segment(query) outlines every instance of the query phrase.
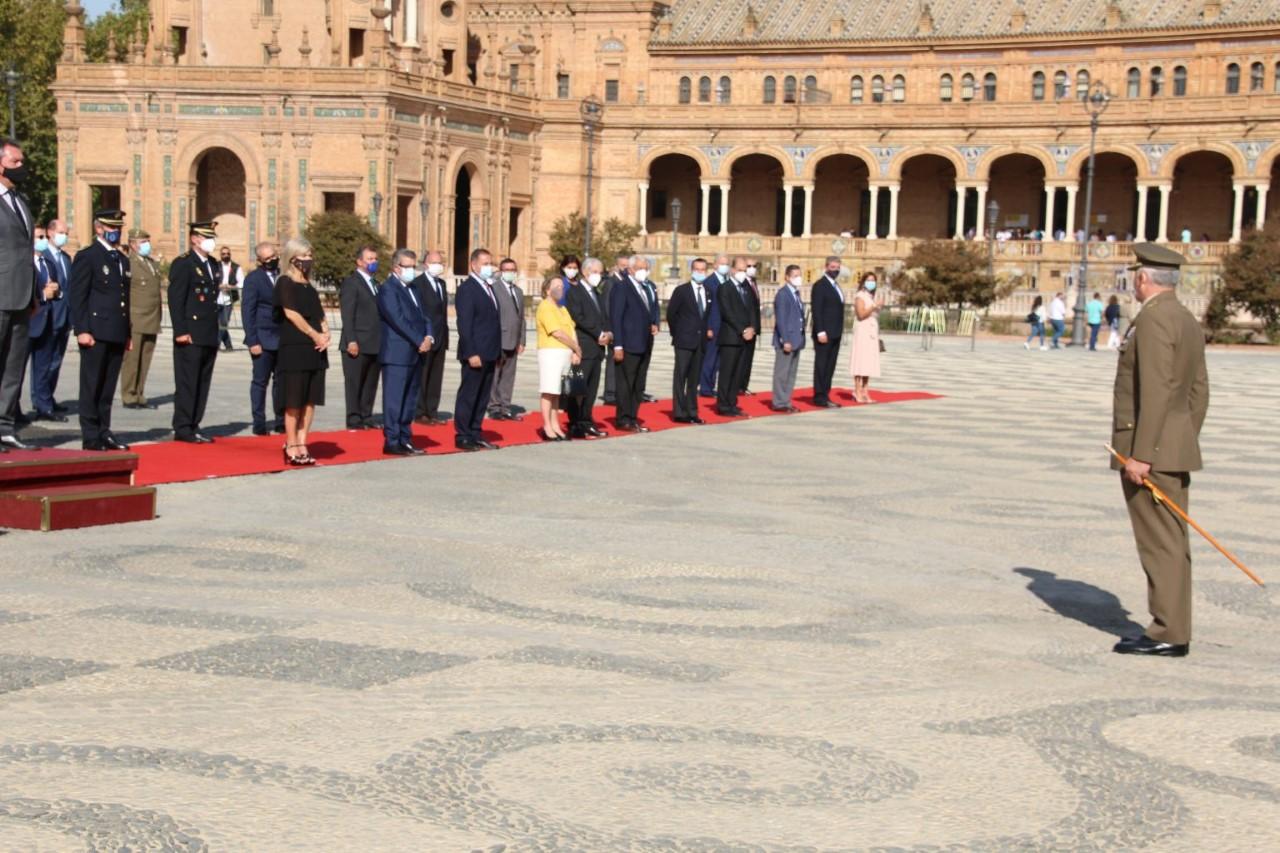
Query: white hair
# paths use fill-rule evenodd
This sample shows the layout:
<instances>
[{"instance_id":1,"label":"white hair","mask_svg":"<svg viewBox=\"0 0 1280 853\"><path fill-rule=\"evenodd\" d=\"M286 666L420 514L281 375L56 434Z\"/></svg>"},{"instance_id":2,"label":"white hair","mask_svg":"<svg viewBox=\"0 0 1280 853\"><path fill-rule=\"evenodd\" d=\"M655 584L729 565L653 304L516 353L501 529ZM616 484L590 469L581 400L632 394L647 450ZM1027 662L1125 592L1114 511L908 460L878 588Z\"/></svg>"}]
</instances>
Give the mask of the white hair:
<instances>
[{"instance_id":1,"label":"white hair","mask_svg":"<svg viewBox=\"0 0 1280 853\"><path fill-rule=\"evenodd\" d=\"M1180 281L1181 272L1180 269L1144 267L1141 270L1147 273L1153 284L1160 287L1171 288L1176 288Z\"/></svg>"}]
</instances>

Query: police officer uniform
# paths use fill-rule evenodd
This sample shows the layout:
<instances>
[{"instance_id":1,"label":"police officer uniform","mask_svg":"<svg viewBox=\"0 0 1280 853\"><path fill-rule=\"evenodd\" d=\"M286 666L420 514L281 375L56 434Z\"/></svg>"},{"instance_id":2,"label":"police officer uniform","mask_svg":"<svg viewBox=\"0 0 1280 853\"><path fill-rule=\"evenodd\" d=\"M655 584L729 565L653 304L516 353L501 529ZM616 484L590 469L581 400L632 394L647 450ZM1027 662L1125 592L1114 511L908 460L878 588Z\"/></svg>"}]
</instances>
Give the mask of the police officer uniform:
<instances>
[{"instance_id":1,"label":"police officer uniform","mask_svg":"<svg viewBox=\"0 0 1280 853\"><path fill-rule=\"evenodd\" d=\"M173 427L176 440L196 444L212 443L213 439L200 432L200 423L204 415L218 350L219 332L217 298L220 280L220 264L207 255L193 249L173 260L169 274L168 303L175 341L174 346L175 392ZM190 235L211 239L215 238L216 222L191 222ZM190 341L179 343L177 339L189 336Z\"/></svg>"},{"instance_id":2,"label":"police officer uniform","mask_svg":"<svg viewBox=\"0 0 1280 853\"><path fill-rule=\"evenodd\" d=\"M1202 326L1170 290L1160 290L1146 298L1133 321L1120 348L1114 392L1112 445L1120 454L1151 466L1147 478L1173 501L1186 510L1189 500L1190 472L1202 469L1198 437L1208 409L1209 391ZM1122 640L1113 650L1119 653L1176 656L1188 654L1191 631L1191 560L1187 524L1170 509L1155 501L1150 491L1122 476L1123 491L1142 567L1148 579L1149 608L1153 620L1142 636ZM1177 252L1146 242L1133 247L1138 262L1131 269L1179 269L1185 260ZM1111 467L1123 468L1117 460Z\"/></svg>"},{"instance_id":3,"label":"police officer uniform","mask_svg":"<svg viewBox=\"0 0 1280 853\"><path fill-rule=\"evenodd\" d=\"M145 384L161 325L162 315L161 285L162 281L158 264L148 257L137 254L132 258L132 277L130 291L131 348L125 353L122 371L121 392L124 407L134 409L155 408L154 404L148 404L145 394ZM128 236L130 241L150 241L150 234L142 228L130 229Z\"/></svg>"},{"instance_id":4,"label":"police officer uniform","mask_svg":"<svg viewBox=\"0 0 1280 853\"><path fill-rule=\"evenodd\" d=\"M130 261L119 245L125 214L116 208L96 211L94 220L107 228L106 233L78 252L71 266L69 295L73 327L80 353L79 419L84 450L126 450L127 446L115 438L111 431L111 409L125 351L130 339Z\"/></svg>"}]
</instances>

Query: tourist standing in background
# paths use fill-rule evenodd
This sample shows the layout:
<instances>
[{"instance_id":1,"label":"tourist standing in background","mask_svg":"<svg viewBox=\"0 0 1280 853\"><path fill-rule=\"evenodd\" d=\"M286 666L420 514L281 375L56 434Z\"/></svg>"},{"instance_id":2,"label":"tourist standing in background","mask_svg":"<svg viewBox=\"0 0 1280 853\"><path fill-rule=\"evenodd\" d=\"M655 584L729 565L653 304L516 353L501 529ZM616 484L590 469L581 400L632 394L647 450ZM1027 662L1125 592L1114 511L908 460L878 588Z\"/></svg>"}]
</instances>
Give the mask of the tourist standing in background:
<instances>
[{"instance_id":1,"label":"tourist standing in background","mask_svg":"<svg viewBox=\"0 0 1280 853\"><path fill-rule=\"evenodd\" d=\"M1113 294L1109 299L1104 313L1104 317L1109 329L1108 349L1118 349L1121 341L1120 330L1120 320L1121 310L1118 297Z\"/></svg>"},{"instance_id":2,"label":"tourist standing in background","mask_svg":"<svg viewBox=\"0 0 1280 853\"><path fill-rule=\"evenodd\" d=\"M1065 327L1066 307L1063 294L1060 292L1055 294L1049 305L1049 319L1052 325L1052 349L1060 349L1060 339L1063 334Z\"/></svg>"},{"instance_id":3,"label":"tourist standing in background","mask_svg":"<svg viewBox=\"0 0 1280 853\"><path fill-rule=\"evenodd\" d=\"M1096 291L1086 305L1087 323L1090 329L1088 347L1089 351L1096 351L1097 339L1103 318L1104 306L1099 295Z\"/></svg>"}]
</instances>

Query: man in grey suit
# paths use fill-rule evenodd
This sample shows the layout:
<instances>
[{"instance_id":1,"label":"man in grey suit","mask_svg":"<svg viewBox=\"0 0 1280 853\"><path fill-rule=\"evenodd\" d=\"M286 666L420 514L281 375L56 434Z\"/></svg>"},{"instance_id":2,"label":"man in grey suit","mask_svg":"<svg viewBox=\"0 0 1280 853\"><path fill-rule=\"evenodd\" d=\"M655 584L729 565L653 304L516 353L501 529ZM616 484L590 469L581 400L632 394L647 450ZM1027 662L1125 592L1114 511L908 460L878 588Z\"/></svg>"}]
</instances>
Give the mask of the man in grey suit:
<instances>
[{"instance_id":1,"label":"man in grey suit","mask_svg":"<svg viewBox=\"0 0 1280 853\"><path fill-rule=\"evenodd\" d=\"M28 332L30 315L37 299L37 281L33 245L35 221L29 206L17 190L27 176L23 152L16 140L0 139L0 453L12 449L32 449L16 436L16 421L29 344Z\"/></svg>"},{"instance_id":2,"label":"man in grey suit","mask_svg":"<svg viewBox=\"0 0 1280 853\"><path fill-rule=\"evenodd\" d=\"M511 410L518 357L523 353L526 343L526 327L524 311L524 294L518 283L518 268L514 259L506 258L500 262L500 280L494 288L500 314L502 356L497 365L488 411L488 417L498 420L522 420L521 416Z\"/></svg>"},{"instance_id":3,"label":"man in grey suit","mask_svg":"<svg viewBox=\"0 0 1280 853\"><path fill-rule=\"evenodd\" d=\"M771 407L776 411L792 413L799 411L790 403L797 376L800 353L804 346L805 336L806 314L799 290L802 280L800 266L792 264L785 268L785 284L776 294L774 307L775 325L773 337L773 344L775 351Z\"/></svg>"}]
</instances>

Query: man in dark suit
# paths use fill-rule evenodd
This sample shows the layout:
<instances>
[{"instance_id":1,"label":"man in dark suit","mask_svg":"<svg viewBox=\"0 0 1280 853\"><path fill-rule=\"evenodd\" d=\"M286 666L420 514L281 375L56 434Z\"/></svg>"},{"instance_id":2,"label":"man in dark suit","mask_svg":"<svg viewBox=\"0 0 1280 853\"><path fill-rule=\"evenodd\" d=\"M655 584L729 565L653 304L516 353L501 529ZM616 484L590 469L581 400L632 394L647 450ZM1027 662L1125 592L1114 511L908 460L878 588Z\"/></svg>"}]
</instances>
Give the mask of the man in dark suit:
<instances>
[{"instance_id":1,"label":"man in dark suit","mask_svg":"<svg viewBox=\"0 0 1280 853\"><path fill-rule=\"evenodd\" d=\"M704 283L707 277L707 260L698 257L691 263L691 280L678 286L673 293L667 307L667 322L672 344L675 351L675 364L673 382L673 419L678 422L700 424L704 422L698 415L698 388L704 351L707 340L706 334L709 309Z\"/></svg>"},{"instance_id":2,"label":"man in dark suit","mask_svg":"<svg viewBox=\"0 0 1280 853\"><path fill-rule=\"evenodd\" d=\"M219 338L217 297L219 290L219 264L210 256L216 247L216 222L190 222L189 229L189 250L172 261L169 273L168 302L174 339L175 392L173 426L176 441L198 444L212 443L213 439L201 431L200 424L203 419L218 351Z\"/></svg>"},{"instance_id":3,"label":"man in dark suit","mask_svg":"<svg viewBox=\"0 0 1280 853\"><path fill-rule=\"evenodd\" d=\"M277 247L269 242L262 242L255 249L258 267L245 278L241 303L241 314L244 337L243 343L249 350L252 361L252 377L249 393L253 434L266 435L272 432L283 432L283 404L281 387L276 377L276 368L279 346L279 325L274 316L274 291L279 272L279 257ZM268 383L272 389L273 419L269 424L265 414Z\"/></svg>"},{"instance_id":4,"label":"man in dark suit","mask_svg":"<svg viewBox=\"0 0 1280 853\"><path fill-rule=\"evenodd\" d=\"M493 285L496 274L491 254L486 250L477 248L470 256L471 275L457 289L455 304L458 338L457 357L461 365L461 380L455 403L455 445L466 452L498 447L482 438L482 427L497 362L502 354L498 298Z\"/></svg>"},{"instance_id":5,"label":"man in dark suit","mask_svg":"<svg viewBox=\"0 0 1280 853\"><path fill-rule=\"evenodd\" d=\"M631 256L628 252L616 255L614 268L603 280L599 295L605 306L611 305L613 288L628 281ZM607 405L616 405L616 362L611 358L607 358L605 365L605 387L602 401ZM606 307L606 314L610 313Z\"/></svg>"},{"instance_id":6,"label":"man in dark suit","mask_svg":"<svg viewBox=\"0 0 1280 853\"><path fill-rule=\"evenodd\" d=\"M616 425L620 430L634 432L649 432L648 428L642 425L637 418L641 397L641 369L652 349L654 336L652 315L648 291L639 280L629 275L623 282L614 285L611 290L609 307L611 328L614 334L613 359L617 369L616 406ZM632 261L632 272L648 271L648 260L637 256Z\"/></svg>"},{"instance_id":7,"label":"man in dark suit","mask_svg":"<svg viewBox=\"0 0 1280 853\"><path fill-rule=\"evenodd\" d=\"M37 298L37 280L33 249L35 220L27 203L16 188L28 177L23 152L17 141L0 138L0 453L12 449L30 449L16 436L17 418L29 343L29 317Z\"/></svg>"},{"instance_id":8,"label":"man in dark suit","mask_svg":"<svg viewBox=\"0 0 1280 853\"><path fill-rule=\"evenodd\" d=\"M69 288L71 266L73 257L64 249L69 239L68 227L64 221L55 219L48 222L47 233L50 246L45 255L46 262L53 267L63 293L63 305L66 306L66 292ZM53 397L52 412L64 416L69 410L56 400L56 392L71 330L70 314L68 309L64 323L52 348L50 367L50 386Z\"/></svg>"},{"instance_id":9,"label":"man in dark suit","mask_svg":"<svg viewBox=\"0 0 1280 853\"><path fill-rule=\"evenodd\" d=\"M660 329L661 317L660 303L656 288L651 279L651 265L647 258L640 256L633 256L631 263L631 277L644 291L649 311L650 327L650 346L641 361L638 374L637 386L641 402L654 402L657 398L647 392L647 378L656 337Z\"/></svg>"},{"instance_id":10,"label":"man in dark suit","mask_svg":"<svg viewBox=\"0 0 1280 853\"><path fill-rule=\"evenodd\" d=\"M582 398L570 397L567 406L571 438L590 439L603 437L607 434L596 426L593 417L593 409L600 381L601 365L612 337L609 328L608 304L596 289L602 283L603 264L598 258L587 258L582 264L582 278L568 289L565 305L575 325L576 336L582 353L581 366L587 384L586 393Z\"/></svg>"},{"instance_id":11,"label":"man in dark suit","mask_svg":"<svg viewBox=\"0 0 1280 853\"><path fill-rule=\"evenodd\" d=\"M831 408L840 407L838 403L830 399L830 395L845 319L844 295L839 285L841 262L837 256L828 256L825 262L825 273L812 285L810 300L811 305L812 337L814 344L814 401L816 405Z\"/></svg>"},{"instance_id":12,"label":"man in dark suit","mask_svg":"<svg viewBox=\"0 0 1280 853\"><path fill-rule=\"evenodd\" d=\"M125 351L131 346L130 317L130 260L120 248L125 213L114 209L96 211L94 218L95 241L77 253L72 265L69 293L72 320L80 355L79 417L83 448L87 450L127 450L128 446L115 438L111 431L112 404Z\"/></svg>"},{"instance_id":13,"label":"man in dark suit","mask_svg":"<svg viewBox=\"0 0 1280 853\"><path fill-rule=\"evenodd\" d=\"M709 274L705 282L710 307L708 321L708 337L705 349L699 388L699 394L703 397L715 397L719 368L718 336L721 320L718 293L719 287L728 282L731 271L731 267L728 256L723 254L716 257L715 267Z\"/></svg>"},{"instance_id":14,"label":"man in dark suit","mask_svg":"<svg viewBox=\"0 0 1280 853\"><path fill-rule=\"evenodd\" d=\"M356 270L341 283L339 294L342 324L339 346L341 352L345 387L347 429L375 429L372 413L379 379L379 352L381 336L381 322L377 305L377 282L375 278L378 267L377 249L365 244L356 253Z\"/></svg>"},{"instance_id":15,"label":"man in dark suit","mask_svg":"<svg viewBox=\"0 0 1280 853\"><path fill-rule=\"evenodd\" d=\"M416 278L416 253L401 248L395 253L393 273L378 291L377 303L382 329L378 359L383 369L383 408L384 454L403 456L421 455L426 452L412 444L412 424L422 383L421 376L423 360L434 344L431 324L426 315L422 301L413 283Z\"/></svg>"},{"instance_id":16,"label":"man in dark suit","mask_svg":"<svg viewBox=\"0 0 1280 853\"><path fill-rule=\"evenodd\" d=\"M738 405L737 401L741 386L742 357L745 344L754 339L755 333L746 294L746 259L739 256L732 261L730 279L718 291L721 323L717 338L720 355L716 410L719 415L730 417L740 417L746 414Z\"/></svg>"},{"instance_id":17,"label":"man in dark suit","mask_svg":"<svg viewBox=\"0 0 1280 853\"><path fill-rule=\"evenodd\" d=\"M418 299L432 328L433 346L424 356L422 372L422 386L417 398L416 415L417 422L427 425L442 425L448 421L440 417L439 406L441 396L443 375L449 343L448 309L449 299L444 273L446 260L441 252L434 251L427 253L425 272L415 280L414 285Z\"/></svg>"},{"instance_id":18,"label":"man in dark suit","mask_svg":"<svg viewBox=\"0 0 1280 853\"><path fill-rule=\"evenodd\" d=\"M752 318L752 323L755 333L751 341L746 343L743 349L742 363L740 370L742 377L741 393L749 396L754 394L749 387L756 348L762 329L762 309L757 277L758 273L758 263L753 257L747 260L747 286L744 293L747 299L749 312Z\"/></svg>"},{"instance_id":19,"label":"man in dark suit","mask_svg":"<svg viewBox=\"0 0 1280 853\"><path fill-rule=\"evenodd\" d=\"M124 407L131 409L155 409L156 405L148 402L145 393L145 385L161 328L163 310L161 289L163 281L159 265L151 258L150 234L144 229L134 228L129 231L129 243L131 270L130 293L130 319L131 345L125 354L121 372L121 396Z\"/></svg>"},{"instance_id":20,"label":"man in dark suit","mask_svg":"<svg viewBox=\"0 0 1280 853\"><path fill-rule=\"evenodd\" d=\"M65 349L69 327L68 301L65 294L70 279L52 260L46 228L36 227L34 259L38 281L38 307L29 320L30 376L30 392L34 419L66 423L67 417L54 410L54 393L62 356L59 345Z\"/></svg>"},{"instance_id":21,"label":"man in dark suit","mask_svg":"<svg viewBox=\"0 0 1280 853\"><path fill-rule=\"evenodd\" d=\"M799 265L791 264L785 270L785 283L775 296L773 345L775 352L771 406L775 411L794 413L798 411L791 402L797 375L800 355L805 343L806 314L799 290L802 279Z\"/></svg>"}]
</instances>

